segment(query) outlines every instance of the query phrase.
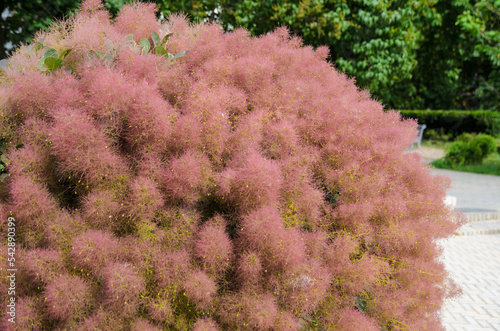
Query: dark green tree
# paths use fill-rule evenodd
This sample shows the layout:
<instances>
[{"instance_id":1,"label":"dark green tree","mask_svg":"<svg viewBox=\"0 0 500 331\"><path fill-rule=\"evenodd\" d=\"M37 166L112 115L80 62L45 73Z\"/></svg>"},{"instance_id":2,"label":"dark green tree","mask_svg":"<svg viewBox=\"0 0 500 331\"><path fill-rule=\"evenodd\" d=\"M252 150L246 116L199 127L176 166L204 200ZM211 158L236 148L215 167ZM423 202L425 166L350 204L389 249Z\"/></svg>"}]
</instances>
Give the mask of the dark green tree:
<instances>
[{"instance_id":1,"label":"dark green tree","mask_svg":"<svg viewBox=\"0 0 500 331\"><path fill-rule=\"evenodd\" d=\"M414 70L412 81L397 87L407 92L407 98L398 104L400 108L426 109L497 109L500 102L499 41L500 37L498 0L496 6L493 0L481 1L457 0L453 1L440 1L435 5L438 15L435 26L431 26L423 30L424 40L417 53L417 65Z\"/></svg>"},{"instance_id":2,"label":"dark green tree","mask_svg":"<svg viewBox=\"0 0 500 331\"><path fill-rule=\"evenodd\" d=\"M464 77L469 83L469 88L464 92L472 96L468 100L472 105L465 103L462 105L468 108L477 108L498 110L500 103L500 0L482 0L478 1L456 1L465 3L465 10L458 16L457 23L461 30L463 39L467 40L464 44L471 48L468 53L463 52L464 57L468 64L463 73Z\"/></svg>"}]
</instances>

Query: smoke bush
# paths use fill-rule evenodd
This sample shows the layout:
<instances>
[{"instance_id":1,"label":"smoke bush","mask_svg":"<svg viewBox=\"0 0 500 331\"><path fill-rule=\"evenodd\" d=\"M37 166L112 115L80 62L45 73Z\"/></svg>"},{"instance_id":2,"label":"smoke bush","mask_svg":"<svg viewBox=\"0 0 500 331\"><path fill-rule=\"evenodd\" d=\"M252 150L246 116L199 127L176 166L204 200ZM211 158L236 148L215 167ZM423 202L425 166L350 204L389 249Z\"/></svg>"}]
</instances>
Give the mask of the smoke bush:
<instances>
[{"instance_id":1,"label":"smoke bush","mask_svg":"<svg viewBox=\"0 0 500 331\"><path fill-rule=\"evenodd\" d=\"M158 23L153 4L134 3L125 6L113 22L99 0L86 0L77 14L36 35L34 43L20 47L0 74L0 112L1 152L9 177L0 181L0 226L5 233L7 217L15 217L19 290L18 329L135 330L291 330L326 329L357 330L441 328L438 313L446 296L456 295L457 289L438 260L440 252L435 240L452 235L463 219L443 203L449 179L432 175L419 155L402 153L416 136L416 123L388 110L325 61L328 49L305 47L283 27L257 39L240 29L226 35L218 24L190 24L178 14ZM7 282L1 281L0 300L6 300Z\"/></svg>"}]
</instances>

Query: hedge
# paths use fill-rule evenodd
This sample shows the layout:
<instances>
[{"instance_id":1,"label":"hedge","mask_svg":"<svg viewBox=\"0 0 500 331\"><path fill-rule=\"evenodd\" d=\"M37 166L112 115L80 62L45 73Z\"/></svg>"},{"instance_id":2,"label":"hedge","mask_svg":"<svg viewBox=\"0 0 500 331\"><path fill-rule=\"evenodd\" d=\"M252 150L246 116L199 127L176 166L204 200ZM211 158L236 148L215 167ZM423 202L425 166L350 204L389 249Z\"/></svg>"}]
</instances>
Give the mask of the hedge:
<instances>
[{"instance_id":1,"label":"hedge","mask_svg":"<svg viewBox=\"0 0 500 331\"><path fill-rule=\"evenodd\" d=\"M496 111L474 111L452 110L399 110L404 118L412 118L417 120L419 124L426 124L427 129L433 129L441 132L445 134L450 134L455 137L465 132L486 133L495 136L500 136L500 112Z\"/></svg>"}]
</instances>

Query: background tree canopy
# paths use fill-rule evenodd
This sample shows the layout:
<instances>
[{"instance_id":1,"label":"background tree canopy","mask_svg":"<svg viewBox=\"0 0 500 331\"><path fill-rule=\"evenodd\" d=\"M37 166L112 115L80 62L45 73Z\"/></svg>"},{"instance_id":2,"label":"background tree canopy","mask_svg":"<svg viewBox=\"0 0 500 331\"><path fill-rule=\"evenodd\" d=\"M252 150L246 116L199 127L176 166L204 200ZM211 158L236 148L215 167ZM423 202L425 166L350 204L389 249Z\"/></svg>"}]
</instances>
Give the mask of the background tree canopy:
<instances>
[{"instance_id":1,"label":"background tree canopy","mask_svg":"<svg viewBox=\"0 0 500 331\"><path fill-rule=\"evenodd\" d=\"M294 1L226 0L185 1L181 0L155 0L162 15L182 11L192 20L214 20L221 24L227 32L243 26L254 35L266 34L279 26L287 26L295 34L303 38L305 44L316 46L326 45L330 48L331 60L338 69L355 78L359 86L368 90L389 108L404 109L497 109L500 101L500 0L395 0L351 0L347 1L313 0ZM36 30L47 26L52 16L61 17L76 9L79 1L69 0L44 1L40 0L22 1L0 0L0 10L7 8L13 13L11 17L2 18L1 47L9 40L15 45L24 40L28 40ZM105 4L115 14L127 0L106 0Z\"/></svg>"}]
</instances>

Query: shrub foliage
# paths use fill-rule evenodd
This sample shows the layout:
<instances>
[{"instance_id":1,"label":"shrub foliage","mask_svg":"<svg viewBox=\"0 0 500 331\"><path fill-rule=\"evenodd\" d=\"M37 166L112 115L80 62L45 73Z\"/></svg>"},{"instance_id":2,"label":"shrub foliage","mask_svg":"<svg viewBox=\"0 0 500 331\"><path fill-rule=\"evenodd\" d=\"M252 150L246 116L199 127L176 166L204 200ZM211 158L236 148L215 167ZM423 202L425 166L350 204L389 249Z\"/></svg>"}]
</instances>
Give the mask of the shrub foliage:
<instances>
[{"instance_id":1,"label":"shrub foliage","mask_svg":"<svg viewBox=\"0 0 500 331\"><path fill-rule=\"evenodd\" d=\"M496 152L497 148L497 143L496 139L489 135L483 134L476 135L472 134L464 133L457 138L448 148L444 160L450 165L455 165L460 166L464 165L481 164L488 155Z\"/></svg>"},{"instance_id":2,"label":"shrub foliage","mask_svg":"<svg viewBox=\"0 0 500 331\"><path fill-rule=\"evenodd\" d=\"M226 35L217 24L189 25L184 18L174 15L159 24L153 5L136 3L124 7L114 22L98 0L86 0L77 15L36 36L33 45L23 46L11 57L0 81L0 125L9 175L2 183L0 218L5 232L8 215L16 218L19 320L15 325L3 320L4 326L19 330L34 329L229 330L364 329L439 329L439 311L446 296L456 295L456 288L438 259L440 252L436 240L453 234L461 219L443 203L449 179L431 175L418 154L402 154L416 135L416 123L389 111L326 62L327 49L305 47L284 28L255 39L242 29ZM5 301L8 285L4 278L0 294Z\"/></svg>"}]
</instances>

